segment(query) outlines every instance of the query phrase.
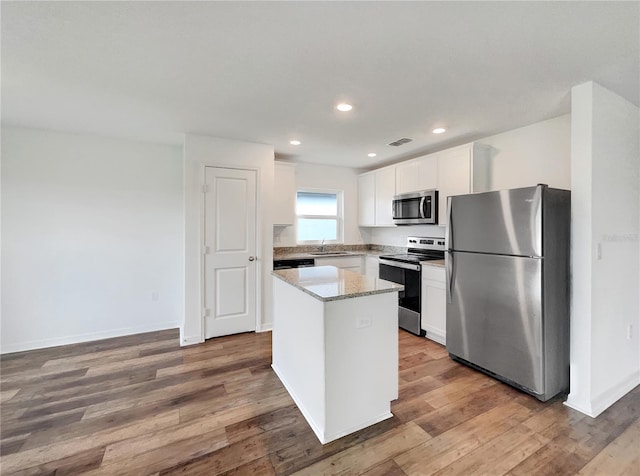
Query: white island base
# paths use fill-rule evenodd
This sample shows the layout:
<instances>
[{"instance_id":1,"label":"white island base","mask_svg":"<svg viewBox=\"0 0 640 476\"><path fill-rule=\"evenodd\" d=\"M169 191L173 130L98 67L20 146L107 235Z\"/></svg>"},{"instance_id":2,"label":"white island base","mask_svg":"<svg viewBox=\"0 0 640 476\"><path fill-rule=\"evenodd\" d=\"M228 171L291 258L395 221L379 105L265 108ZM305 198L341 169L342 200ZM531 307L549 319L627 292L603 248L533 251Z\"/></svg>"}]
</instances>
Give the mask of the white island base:
<instances>
[{"instance_id":1,"label":"white island base","mask_svg":"<svg viewBox=\"0 0 640 476\"><path fill-rule=\"evenodd\" d=\"M397 311L399 286L355 273L331 267L319 267L274 272L273 368L320 441L324 444L391 417L390 402L398 398L398 336ZM345 278L361 281L360 288L372 287L380 289L379 293L355 292L344 282ZM282 274L294 271L300 280L295 284L286 281ZM314 284L325 288L317 296L313 291ZM331 276L343 278L340 282L331 283Z\"/></svg>"}]
</instances>

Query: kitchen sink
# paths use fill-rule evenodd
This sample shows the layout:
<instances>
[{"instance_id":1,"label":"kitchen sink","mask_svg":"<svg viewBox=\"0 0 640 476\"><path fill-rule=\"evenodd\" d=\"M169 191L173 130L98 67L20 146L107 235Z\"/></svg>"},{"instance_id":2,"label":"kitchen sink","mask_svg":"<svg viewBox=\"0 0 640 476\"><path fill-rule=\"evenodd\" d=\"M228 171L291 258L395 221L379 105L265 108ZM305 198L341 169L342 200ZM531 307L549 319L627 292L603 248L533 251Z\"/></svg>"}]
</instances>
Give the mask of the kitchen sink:
<instances>
[{"instance_id":1,"label":"kitchen sink","mask_svg":"<svg viewBox=\"0 0 640 476\"><path fill-rule=\"evenodd\" d=\"M344 251L325 251L323 252L310 252L309 254L318 256L325 255L347 255L351 253Z\"/></svg>"}]
</instances>

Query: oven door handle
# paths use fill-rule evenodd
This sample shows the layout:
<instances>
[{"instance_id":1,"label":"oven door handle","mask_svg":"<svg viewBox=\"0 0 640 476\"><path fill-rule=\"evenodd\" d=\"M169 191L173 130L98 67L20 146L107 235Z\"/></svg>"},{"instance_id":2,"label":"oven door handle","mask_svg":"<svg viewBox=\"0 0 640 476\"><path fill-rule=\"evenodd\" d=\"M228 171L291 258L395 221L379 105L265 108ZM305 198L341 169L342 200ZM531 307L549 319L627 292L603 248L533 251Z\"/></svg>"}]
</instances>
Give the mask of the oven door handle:
<instances>
[{"instance_id":1,"label":"oven door handle","mask_svg":"<svg viewBox=\"0 0 640 476\"><path fill-rule=\"evenodd\" d=\"M421 264L415 264L407 263L381 258L379 258L379 264L384 265L415 271L421 271Z\"/></svg>"}]
</instances>

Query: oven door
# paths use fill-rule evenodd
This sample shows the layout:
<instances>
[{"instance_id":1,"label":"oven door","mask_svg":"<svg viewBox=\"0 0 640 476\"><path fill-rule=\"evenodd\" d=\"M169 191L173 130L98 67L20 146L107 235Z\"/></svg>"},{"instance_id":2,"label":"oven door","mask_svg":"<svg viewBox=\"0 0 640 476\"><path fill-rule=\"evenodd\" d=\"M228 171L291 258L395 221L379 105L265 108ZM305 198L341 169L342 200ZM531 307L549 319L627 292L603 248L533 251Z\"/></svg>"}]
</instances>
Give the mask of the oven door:
<instances>
[{"instance_id":1,"label":"oven door","mask_svg":"<svg viewBox=\"0 0 640 476\"><path fill-rule=\"evenodd\" d=\"M421 328L421 266L418 264L413 264L388 260L380 257L379 264L379 278L396 283L404 285L404 291L399 292L399 306L398 311L399 327L417 335L425 335Z\"/></svg>"}]
</instances>

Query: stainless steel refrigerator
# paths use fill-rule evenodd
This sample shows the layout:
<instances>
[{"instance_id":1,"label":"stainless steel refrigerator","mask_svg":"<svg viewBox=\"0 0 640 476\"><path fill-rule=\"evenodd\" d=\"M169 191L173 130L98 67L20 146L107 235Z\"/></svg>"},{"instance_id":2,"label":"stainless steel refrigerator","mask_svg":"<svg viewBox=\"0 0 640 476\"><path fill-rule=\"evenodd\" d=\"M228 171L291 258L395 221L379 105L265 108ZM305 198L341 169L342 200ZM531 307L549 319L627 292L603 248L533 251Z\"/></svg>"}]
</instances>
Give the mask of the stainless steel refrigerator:
<instances>
[{"instance_id":1,"label":"stainless steel refrigerator","mask_svg":"<svg viewBox=\"0 0 640 476\"><path fill-rule=\"evenodd\" d=\"M450 356L531 394L543 401L568 390L569 368L569 291L570 191L539 186L450 197L448 203L446 270L447 279L446 346Z\"/></svg>"}]
</instances>

